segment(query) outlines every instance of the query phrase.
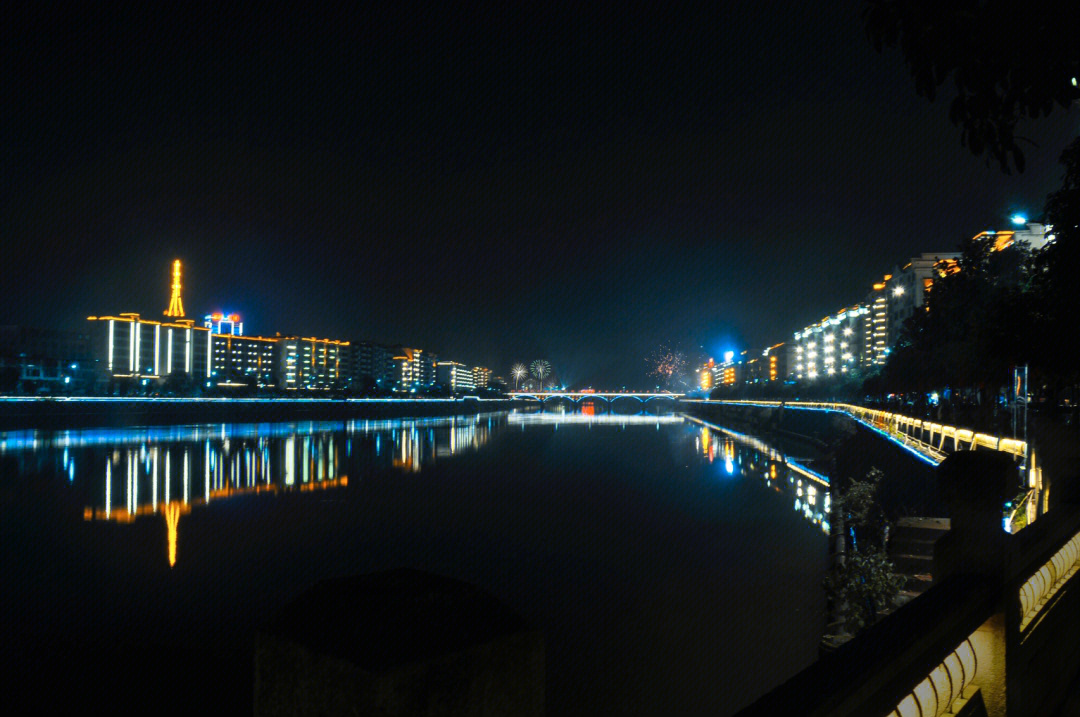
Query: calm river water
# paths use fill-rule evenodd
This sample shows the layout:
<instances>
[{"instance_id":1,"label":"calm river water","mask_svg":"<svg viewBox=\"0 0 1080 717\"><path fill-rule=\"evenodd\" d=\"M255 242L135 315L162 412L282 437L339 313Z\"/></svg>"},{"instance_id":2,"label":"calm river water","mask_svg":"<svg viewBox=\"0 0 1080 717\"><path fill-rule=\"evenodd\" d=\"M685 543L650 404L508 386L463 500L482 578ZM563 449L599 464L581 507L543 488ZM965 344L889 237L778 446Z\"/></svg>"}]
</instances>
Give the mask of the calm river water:
<instances>
[{"instance_id":1,"label":"calm river water","mask_svg":"<svg viewBox=\"0 0 1080 717\"><path fill-rule=\"evenodd\" d=\"M15 659L5 671L5 697L21 711L95 709L148 712L207 709L251 713L253 632L281 606L320 579L400 567L418 568L479 584L543 630L547 644L547 713L730 714L815 660L824 625L822 581L826 564L828 493L807 452L785 459L780 446L676 415L504 413L456 418L292 424L213 425L0 434L3 637Z\"/></svg>"}]
</instances>

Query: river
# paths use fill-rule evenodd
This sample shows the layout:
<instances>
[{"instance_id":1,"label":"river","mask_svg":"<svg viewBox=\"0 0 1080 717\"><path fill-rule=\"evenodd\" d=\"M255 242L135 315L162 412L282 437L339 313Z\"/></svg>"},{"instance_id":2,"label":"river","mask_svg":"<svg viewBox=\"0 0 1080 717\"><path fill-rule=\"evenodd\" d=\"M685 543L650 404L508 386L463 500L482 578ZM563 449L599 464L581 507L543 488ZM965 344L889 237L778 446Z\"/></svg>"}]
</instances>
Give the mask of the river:
<instances>
[{"instance_id":1,"label":"river","mask_svg":"<svg viewBox=\"0 0 1080 717\"><path fill-rule=\"evenodd\" d=\"M115 711L208 710L251 713L253 632L290 599L320 579L411 566L480 585L536 625L546 637L547 714L730 714L814 661L823 627L828 488L807 452L786 459L775 444L677 415L506 412L453 418L286 424L212 425L0 433L4 639L17 657L5 673L6 693L18 710L59 711L104 707Z\"/></svg>"}]
</instances>

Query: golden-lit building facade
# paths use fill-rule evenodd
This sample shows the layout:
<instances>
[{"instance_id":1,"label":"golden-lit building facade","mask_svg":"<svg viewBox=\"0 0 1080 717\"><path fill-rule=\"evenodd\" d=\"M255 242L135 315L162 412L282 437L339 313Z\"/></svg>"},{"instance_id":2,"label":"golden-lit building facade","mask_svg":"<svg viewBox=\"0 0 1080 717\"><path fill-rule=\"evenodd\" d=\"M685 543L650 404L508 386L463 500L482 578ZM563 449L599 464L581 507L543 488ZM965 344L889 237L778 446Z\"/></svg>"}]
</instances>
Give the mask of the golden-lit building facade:
<instances>
[{"instance_id":1,"label":"golden-lit building facade","mask_svg":"<svg viewBox=\"0 0 1080 717\"><path fill-rule=\"evenodd\" d=\"M350 342L327 339L290 337L278 338L275 343L276 353L275 362L279 378L278 385L287 389L313 389L324 390L343 387L351 375L348 347Z\"/></svg>"},{"instance_id":2,"label":"golden-lit building facade","mask_svg":"<svg viewBox=\"0 0 1080 717\"><path fill-rule=\"evenodd\" d=\"M487 388L491 380L491 370L484 367L477 366L472 369L474 385L476 389L482 389Z\"/></svg>"},{"instance_id":3,"label":"golden-lit building facade","mask_svg":"<svg viewBox=\"0 0 1080 717\"><path fill-rule=\"evenodd\" d=\"M762 356L762 361L763 367L762 374L762 378L769 382L786 380L788 373L788 364L787 360L789 355L784 341L764 349Z\"/></svg>"},{"instance_id":4,"label":"golden-lit building facade","mask_svg":"<svg viewBox=\"0 0 1080 717\"><path fill-rule=\"evenodd\" d=\"M699 378L699 387L704 390L709 390L713 388L715 384L714 379L714 372L716 368L716 363L712 357L698 370Z\"/></svg>"},{"instance_id":5,"label":"golden-lit building facade","mask_svg":"<svg viewBox=\"0 0 1080 717\"><path fill-rule=\"evenodd\" d=\"M402 348L400 353L394 357L397 376L395 389L401 392L414 392L433 386L436 380L436 370L437 356L420 349Z\"/></svg>"},{"instance_id":6,"label":"golden-lit building facade","mask_svg":"<svg viewBox=\"0 0 1080 717\"><path fill-rule=\"evenodd\" d=\"M1054 235L1050 233L1053 228L1038 223L1026 222L1023 229L999 231L990 230L979 233L974 237L974 241L993 241L992 251L1000 251L1017 243L1022 244L1031 250L1038 250L1054 240Z\"/></svg>"}]
</instances>

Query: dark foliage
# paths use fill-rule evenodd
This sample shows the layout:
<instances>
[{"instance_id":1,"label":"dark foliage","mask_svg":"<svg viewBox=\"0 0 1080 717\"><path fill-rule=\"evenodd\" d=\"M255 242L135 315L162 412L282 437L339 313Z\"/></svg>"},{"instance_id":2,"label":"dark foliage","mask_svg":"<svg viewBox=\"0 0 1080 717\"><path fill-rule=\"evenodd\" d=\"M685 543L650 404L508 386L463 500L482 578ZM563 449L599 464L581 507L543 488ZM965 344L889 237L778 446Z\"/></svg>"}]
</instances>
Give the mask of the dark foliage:
<instances>
[{"instance_id":1,"label":"dark foliage","mask_svg":"<svg viewBox=\"0 0 1080 717\"><path fill-rule=\"evenodd\" d=\"M1066 108L1080 97L1080 90L1072 81L1080 76L1080 43L1077 39L1075 22L1067 20L1070 4L1057 2L1018 2L1007 0L868 0L865 16L866 29L873 44L880 51L886 48L899 48L914 79L917 93L933 102L944 84L951 79L957 93L950 106L950 119L961 128L961 141L975 156L986 152L1007 172L1024 169L1024 156L1015 133L1019 119L1045 116L1056 108Z\"/></svg>"}]
</instances>

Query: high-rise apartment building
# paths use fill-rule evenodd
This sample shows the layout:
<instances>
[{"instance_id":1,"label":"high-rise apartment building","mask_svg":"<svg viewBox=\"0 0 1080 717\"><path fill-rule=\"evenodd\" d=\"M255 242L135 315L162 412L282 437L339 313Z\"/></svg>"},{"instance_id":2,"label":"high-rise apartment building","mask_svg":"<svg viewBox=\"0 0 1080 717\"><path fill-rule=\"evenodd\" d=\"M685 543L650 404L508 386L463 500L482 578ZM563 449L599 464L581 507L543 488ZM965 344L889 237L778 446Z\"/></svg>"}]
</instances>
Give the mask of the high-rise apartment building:
<instances>
[{"instance_id":1,"label":"high-rise apartment building","mask_svg":"<svg viewBox=\"0 0 1080 717\"><path fill-rule=\"evenodd\" d=\"M351 371L348 350L349 342L328 339L289 337L283 337L276 340L277 354L275 360L279 377L278 385L287 389L320 389L343 388Z\"/></svg>"},{"instance_id":2,"label":"high-rise apartment building","mask_svg":"<svg viewBox=\"0 0 1080 717\"><path fill-rule=\"evenodd\" d=\"M868 341L871 346L874 338L872 306L857 305L843 310L795 333L786 354L788 376L795 379L812 381L843 377L868 365L872 360L872 351L867 349ZM780 353L784 345L776 345L775 349ZM781 367L779 359L776 363L778 374Z\"/></svg>"},{"instance_id":3,"label":"high-rise apartment building","mask_svg":"<svg viewBox=\"0 0 1080 717\"><path fill-rule=\"evenodd\" d=\"M949 253L925 253L911 259L901 268L896 268L886 283L885 297L888 305L887 328L887 346L891 348L896 342L906 321L920 308L924 305L926 292L929 291L934 281L952 270L962 255L956 251Z\"/></svg>"},{"instance_id":4,"label":"high-rise apartment building","mask_svg":"<svg viewBox=\"0 0 1080 717\"><path fill-rule=\"evenodd\" d=\"M436 382L447 388L452 395L475 391L475 386L472 369L462 364L451 361L443 361L436 364Z\"/></svg>"},{"instance_id":5,"label":"high-rise apartment building","mask_svg":"<svg viewBox=\"0 0 1080 717\"><path fill-rule=\"evenodd\" d=\"M395 357L400 353L398 349L375 343L354 340L351 344L352 366L352 386L358 389L373 388L377 390L392 390L398 378L398 373L396 369Z\"/></svg>"},{"instance_id":6,"label":"high-rise apartment building","mask_svg":"<svg viewBox=\"0 0 1080 717\"><path fill-rule=\"evenodd\" d=\"M472 368L474 387L480 389L488 388L491 378L491 370L484 367L477 366Z\"/></svg>"},{"instance_id":7,"label":"high-rise apartment building","mask_svg":"<svg viewBox=\"0 0 1080 717\"><path fill-rule=\"evenodd\" d=\"M394 357L397 375L396 382L396 390L400 392L416 392L424 390L434 385L436 381L435 368L437 360L436 356L421 349L407 348L402 348L399 354Z\"/></svg>"}]
</instances>

